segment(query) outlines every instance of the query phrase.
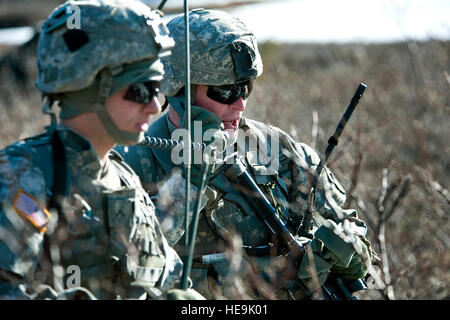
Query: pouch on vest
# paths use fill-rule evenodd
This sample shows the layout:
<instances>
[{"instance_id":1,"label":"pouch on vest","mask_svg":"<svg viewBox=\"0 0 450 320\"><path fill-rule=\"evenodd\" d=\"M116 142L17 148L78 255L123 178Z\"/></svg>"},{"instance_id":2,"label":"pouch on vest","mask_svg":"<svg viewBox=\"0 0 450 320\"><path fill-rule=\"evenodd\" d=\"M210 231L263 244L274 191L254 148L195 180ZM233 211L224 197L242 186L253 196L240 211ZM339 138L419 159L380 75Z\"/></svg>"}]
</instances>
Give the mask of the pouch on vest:
<instances>
[{"instance_id":1,"label":"pouch on vest","mask_svg":"<svg viewBox=\"0 0 450 320\"><path fill-rule=\"evenodd\" d=\"M112 254L122 261L120 265L126 268L126 272L134 279L134 284L144 286L154 286L159 279L164 269L165 263L164 253L160 249L161 241L160 237L157 233L154 219L151 214L145 211L149 210L145 204L141 202L141 197L135 188L123 188L119 190L104 192L107 216L107 225L109 229L109 234Z\"/></svg>"}]
</instances>

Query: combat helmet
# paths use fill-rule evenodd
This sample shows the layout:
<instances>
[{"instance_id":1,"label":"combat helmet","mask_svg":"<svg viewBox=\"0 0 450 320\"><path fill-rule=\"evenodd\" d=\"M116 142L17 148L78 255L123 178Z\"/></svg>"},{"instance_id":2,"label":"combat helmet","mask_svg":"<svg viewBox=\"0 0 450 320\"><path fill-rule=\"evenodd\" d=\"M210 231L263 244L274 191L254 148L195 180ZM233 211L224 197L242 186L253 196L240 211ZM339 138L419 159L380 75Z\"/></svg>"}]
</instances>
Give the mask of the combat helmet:
<instances>
[{"instance_id":1,"label":"combat helmet","mask_svg":"<svg viewBox=\"0 0 450 320\"><path fill-rule=\"evenodd\" d=\"M137 134L119 130L103 106L108 98L131 83L145 81L160 81L165 73L159 58L169 54L174 42L159 14L143 3L136 0L88 0L78 1L70 0L56 8L43 24L38 44L37 55L37 79L35 85L49 100L50 107L56 100L61 108L60 118L69 118L84 112L93 111L97 113L109 135L119 144L129 141L139 141Z\"/></svg>"},{"instance_id":2,"label":"combat helmet","mask_svg":"<svg viewBox=\"0 0 450 320\"><path fill-rule=\"evenodd\" d=\"M211 85L218 86L247 81L257 78L263 72L263 64L257 46L256 39L252 31L238 18L220 10L208 10L201 8L192 10L189 14L190 46L190 78L191 84ZM171 36L176 40L176 45L170 56L162 58L165 72L165 76L161 86L161 92L168 97L174 96L184 87L185 77L185 37L184 16L180 14L167 23Z\"/></svg>"}]
</instances>

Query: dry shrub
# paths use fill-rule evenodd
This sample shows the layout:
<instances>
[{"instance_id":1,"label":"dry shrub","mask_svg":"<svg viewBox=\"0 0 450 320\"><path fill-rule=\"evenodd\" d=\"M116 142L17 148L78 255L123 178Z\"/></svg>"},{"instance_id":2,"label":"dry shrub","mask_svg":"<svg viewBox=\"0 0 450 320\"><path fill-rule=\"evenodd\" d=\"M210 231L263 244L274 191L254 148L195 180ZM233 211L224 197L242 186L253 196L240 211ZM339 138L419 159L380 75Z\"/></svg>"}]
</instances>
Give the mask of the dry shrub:
<instances>
[{"instance_id":1,"label":"dry shrub","mask_svg":"<svg viewBox=\"0 0 450 320\"><path fill-rule=\"evenodd\" d=\"M337 124L359 83L364 82L368 86L334 153L330 158L329 165L351 195L346 205L356 208L369 225L368 236L380 254L378 226L381 219L385 226L386 256L389 263L391 283L397 299L448 299L450 230L448 221L449 203L447 188L449 180L448 144L446 140L450 133L449 121L450 51L450 42L431 40L426 42L410 42L383 44L348 44L344 45L328 44L305 44L291 45L264 43L260 46L265 69L263 75L257 82L255 93L250 99L246 113L249 117L279 126L299 140L315 145L318 152L324 152L329 136L333 134ZM388 169L387 184L389 195L381 214L377 203L381 192L384 169ZM379 298L388 298L385 290L381 290L381 296L373 292L364 293L364 297ZM318 118L318 139L312 136L314 112Z\"/></svg>"}]
</instances>

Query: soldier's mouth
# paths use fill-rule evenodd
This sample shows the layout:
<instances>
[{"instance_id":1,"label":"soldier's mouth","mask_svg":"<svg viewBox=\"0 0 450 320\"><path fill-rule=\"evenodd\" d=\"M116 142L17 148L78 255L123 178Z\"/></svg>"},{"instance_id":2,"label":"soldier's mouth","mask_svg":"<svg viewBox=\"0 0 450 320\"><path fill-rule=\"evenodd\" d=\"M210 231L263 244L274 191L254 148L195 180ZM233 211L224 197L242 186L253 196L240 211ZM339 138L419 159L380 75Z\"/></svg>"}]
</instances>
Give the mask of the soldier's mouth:
<instances>
[{"instance_id":1,"label":"soldier's mouth","mask_svg":"<svg viewBox=\"0 0 450 320\"><path fill-rule=\"evenodd\" d=\"M240 119L234 119L236 120L226 121L222 121L224 125L225 129L231 129L236 130L238 128L239 120Z\"/></svg>"},{"instance_id":2,"label":"soldier's mouth","mask_svg":"<svg viewBox=\"0 0 450 320\"><path fill-rule=\"evenodd\" d=\"M140 122L142 123L138 123L137 126L139 129L139 131L144 132L146 132L148 130L149 126L148 122Z\"/></svg>"}]
</instances>

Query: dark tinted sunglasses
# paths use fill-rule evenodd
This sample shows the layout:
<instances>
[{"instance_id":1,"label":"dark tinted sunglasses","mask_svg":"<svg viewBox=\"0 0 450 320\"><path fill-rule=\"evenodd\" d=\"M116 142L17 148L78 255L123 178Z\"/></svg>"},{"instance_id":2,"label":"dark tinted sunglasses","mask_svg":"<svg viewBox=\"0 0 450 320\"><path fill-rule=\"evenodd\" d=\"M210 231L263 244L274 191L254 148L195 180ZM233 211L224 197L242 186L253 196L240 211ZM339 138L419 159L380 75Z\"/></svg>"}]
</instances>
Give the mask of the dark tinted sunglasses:
<instances>
[{"instance_id":1,"label":"dark tinted sunglasses","mask_svg":"<svg viewBox=\"0 0 450 320\"><path fill-rule=\"evenodd\" d=\"M208 86L207 96L213 100L223 104L231 104L236 101L241 97L245 100L249 97L253 87L253 81L247 81L245 82L237 83L228 85L218 86Z\"/></svg>"},{"instance_id":2,"label":"dark tinted sunglasses","mask_svg":"<svg viewBox=\"0 0 450 320\"><path fill-rule=\"evenodd\" d=\"M140 82L129 85L127 90L122 99L142 104L146 104L150 103L153 98L159 93L160 82L156 81L147 81L145 82Z\"/></svg>"}]
</instances>

